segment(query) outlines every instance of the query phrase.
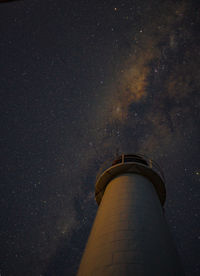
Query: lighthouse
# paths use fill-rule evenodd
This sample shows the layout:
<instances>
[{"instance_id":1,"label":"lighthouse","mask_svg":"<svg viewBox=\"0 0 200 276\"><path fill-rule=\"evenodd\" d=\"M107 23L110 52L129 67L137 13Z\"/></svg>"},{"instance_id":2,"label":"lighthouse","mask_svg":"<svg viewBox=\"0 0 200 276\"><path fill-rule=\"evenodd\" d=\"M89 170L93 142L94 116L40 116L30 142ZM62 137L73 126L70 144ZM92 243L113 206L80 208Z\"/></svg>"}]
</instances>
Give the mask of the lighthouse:
<instances>
[{"instance_id":1,"label":"lighthouse","mask_svg":"<svg viewBox=\"0 0 200 276\"><path fill-rule=\"evenodd\" d=\"M175 276L184 275L179 260L172 238L165 220L163 208L165 202L166 196L165 182L163 174L159 166L152 160L142 155L127 154L123 154L113 161L113 163L97 177L95 188L95 197L96 201L99 206L95 220L91 230L85 250L83 254L77 276Z\"/></svg>"}]
</instances>

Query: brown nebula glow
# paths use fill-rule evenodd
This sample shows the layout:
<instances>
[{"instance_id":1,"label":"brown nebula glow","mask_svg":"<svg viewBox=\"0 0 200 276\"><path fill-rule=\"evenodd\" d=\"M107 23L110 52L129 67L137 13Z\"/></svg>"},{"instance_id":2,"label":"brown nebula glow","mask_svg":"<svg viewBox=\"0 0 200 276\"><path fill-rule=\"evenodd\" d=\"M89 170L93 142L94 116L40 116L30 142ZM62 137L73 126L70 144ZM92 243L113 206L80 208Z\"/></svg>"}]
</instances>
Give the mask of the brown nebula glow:
<instances>
[{"instance_id":1,"label":"brown nebula glow","mask_svg":"<svg viewBox=\"0 0 200 276\"><path fill-rule=\"evenodd\" d=\"M157 154L158 155L166 151L171 143L177 141L182 141L184 137L181 133L183 130L183 116L184 118L184 126L191 123L191 106L194 101L196 91L199 84L198 63L196 59L198 55L198 47L195 52L190 51L191 44L195 43L189 25L183 29L184 21L190 8L186 3L167 5L164 3L160 10L160 16L155 16L153 21L148 22L148 16L143 26L137 33L132 34L132 46L126 58L112 71L114 72L112 80L106 88L101 103L96 104L96 124L102 129L108 125L118 129L125 127L134 129L137 134L140 135L140 146L133 145L131 149L134 151L144 152L151 155ZM123 151L127 148L124 141L116 138L114 133L113 138L107 137L107 147L110 143L115 144ZM137 112L138 107L140 111L139 119ZM99 140L100 136L94 139ZM106 147L105 142L101 141L104 145Z\"/></svg>"}]
</instances>

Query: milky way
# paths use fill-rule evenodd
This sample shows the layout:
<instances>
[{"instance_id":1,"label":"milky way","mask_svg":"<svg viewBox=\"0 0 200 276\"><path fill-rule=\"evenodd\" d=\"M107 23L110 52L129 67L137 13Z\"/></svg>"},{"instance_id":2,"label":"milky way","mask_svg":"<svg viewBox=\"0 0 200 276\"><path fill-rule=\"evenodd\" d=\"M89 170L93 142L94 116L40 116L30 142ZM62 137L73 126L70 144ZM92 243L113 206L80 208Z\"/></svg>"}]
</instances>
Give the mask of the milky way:
<instances>
[{"instance_id":1,"label":"milky way","mask_svg":"<svg viewBox=\"0 0 200 276\"><path fill-rule=\"evenodd\" d=\"M189 25L183 28L186 25L185 20L189 14L188 7L185 3L174 5L168 3L162 6L161 10L165 10L161 17L154 17L149 25L147 21L136 34L132 34L132 44L129 50L128 57L117 68L114 81L104 91L105 96L103 102L98 106L97 117L97 124L103 128L108 124L120 127L128 126L137 132L142 131L137 135L140 139L140 145L132 149L135 151L139 151L151 153L164 153L164 148L158 152L158 147L168 147L174 139L178 141L186 132L186 124L190 129L193 118L195 123L195 109L197 113L199 106L197 98L199 83L197 75L198 69L198 50L191 52L190 50L197 42ZM190 109L194 109L192 113Z\"/></svg>"}]
</instances>

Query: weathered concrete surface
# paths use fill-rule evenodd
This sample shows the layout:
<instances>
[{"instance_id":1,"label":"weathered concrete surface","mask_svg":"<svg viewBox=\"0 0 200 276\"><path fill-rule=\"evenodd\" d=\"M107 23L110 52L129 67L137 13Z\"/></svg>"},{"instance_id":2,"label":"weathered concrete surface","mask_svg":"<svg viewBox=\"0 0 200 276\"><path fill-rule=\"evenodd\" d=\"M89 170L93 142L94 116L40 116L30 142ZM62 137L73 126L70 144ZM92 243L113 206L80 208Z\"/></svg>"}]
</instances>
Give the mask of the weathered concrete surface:
<instances>
[{"instance_id":1,"label":"weathered concrete surface","mask_svg":"<svg viewBox=\"0 0 200 276\"><path fill-rule=\"evenodd\" d=\"M176 251L163 215L163 211L154 187L148 179L138 174L129 173L118 176L111 180L106 189L98 210L97 214L79 269L78 276L134 276L174 276L183 275Z\"/></svg>"}]
</instances>

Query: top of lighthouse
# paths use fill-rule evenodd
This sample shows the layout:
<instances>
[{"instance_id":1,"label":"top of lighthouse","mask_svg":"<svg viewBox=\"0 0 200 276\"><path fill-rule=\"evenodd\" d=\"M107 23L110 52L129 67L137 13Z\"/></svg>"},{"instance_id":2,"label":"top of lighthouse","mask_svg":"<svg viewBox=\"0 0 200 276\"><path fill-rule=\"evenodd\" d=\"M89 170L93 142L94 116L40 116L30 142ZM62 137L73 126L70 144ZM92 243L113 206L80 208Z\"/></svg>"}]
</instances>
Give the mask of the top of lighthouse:
<instances>
[{"instance_id":1,"label":"top of lighthouse","mask_svg":"<svg viewBox=\"0 0 200 276\"><path fill-rule=\"evenodd\" d=\"M95 187L95 198L99 206L100 203L107 185L113 178L121 174L128 173L134 173L142 175L147 178L151 181L155 188L161 203L163 206L166 198L165 182L163 173L161 169L157 163L151 159L148 158L143 155L139 154L123 154L118 157L112 162L111 166L102 172L102 169L97 176L97 179Z\"/></svg>"}]
</instances>

